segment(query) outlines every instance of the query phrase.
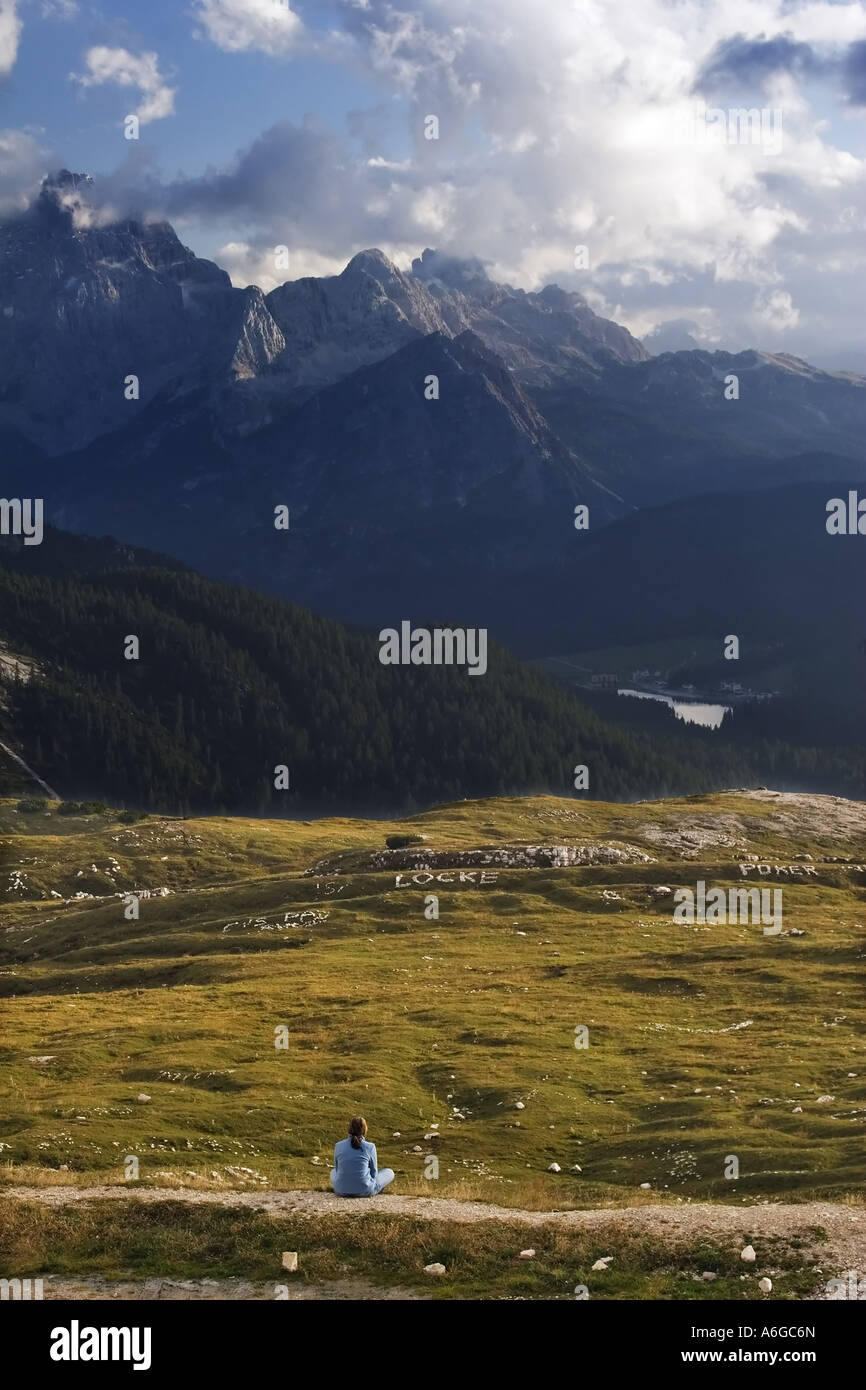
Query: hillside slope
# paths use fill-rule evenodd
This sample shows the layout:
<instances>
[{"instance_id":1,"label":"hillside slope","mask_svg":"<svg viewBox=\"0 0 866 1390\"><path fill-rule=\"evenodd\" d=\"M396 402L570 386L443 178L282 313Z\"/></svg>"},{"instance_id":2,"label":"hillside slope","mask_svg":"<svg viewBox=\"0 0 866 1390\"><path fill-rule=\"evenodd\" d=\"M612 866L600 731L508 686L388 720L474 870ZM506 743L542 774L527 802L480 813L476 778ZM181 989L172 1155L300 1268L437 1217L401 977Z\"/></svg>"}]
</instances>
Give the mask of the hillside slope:
<instances>
[{"instance_id":1,"label":"hillside slope","mask_svg":"<svg viewBox=\"0 0 866 1390\"><path fill-rule=\"evenodd\" d=\"M321 1187L347 1114L366 1111L383 1161L398 1170L397 1192L432 1194L424 1155L439 1156L435 1193L545 1209L643 1201L654 1201L841 1197L859 1184L866 1097L861 989L866 811L862 805L830 798L730 793L624 807L551 798L461 802L398 822L149 819L130 826L111 816L26 815L0 804L6 859L0 904L5 1037L2 1109L6 1181L122 1182L122 1156L139 1155L142 1183L197 1190ZM782 933L766 937L760 923L688 924L672 919L672 891L701 881L726 888L755 884L782 892ZM426 837L400 850L385 847L392 835ZM126 893L139 896L139 917L126 916ZM275 1028L288 1028L288 1048L275 1048ZM725 1177L729 1154L738 1156L739 1177ZM588 1028L588 1046L576 1048L577 1027ZM435 893L439 917L424 913Z\"/></svg>"},{"instance_id":2,"label":"hillside slope","mask_svg":"<svg viewBox=\"0 0 866 1390\"><path fill-rule=\"evenodd\" d=\"M68 798L99 797L162 810L215 809L294 815L349 809L370 814L417 809L442 798L571 790L577 765L589 768L589 796L625 799L770 780L790 790L866 792L866 753L824 744L818 751L762 738L747 746L726 747L694 727L654 738L604 722L572 694L491 642L485 675L474 678L461 666L382 666L376 632L357 633L289 604L161 565L157 557L106 541L88 542L50 532L40 547L27 547L8 537L0 547L0 642L27 658L30 676L0 681L0 734L48 783ZM129 636L139 638L139 658L124 659ZM289 788L275 789L276 769L288 768ZM404 595L392 617L396 627L406 615Z\"/></svg>"}]
</instances>

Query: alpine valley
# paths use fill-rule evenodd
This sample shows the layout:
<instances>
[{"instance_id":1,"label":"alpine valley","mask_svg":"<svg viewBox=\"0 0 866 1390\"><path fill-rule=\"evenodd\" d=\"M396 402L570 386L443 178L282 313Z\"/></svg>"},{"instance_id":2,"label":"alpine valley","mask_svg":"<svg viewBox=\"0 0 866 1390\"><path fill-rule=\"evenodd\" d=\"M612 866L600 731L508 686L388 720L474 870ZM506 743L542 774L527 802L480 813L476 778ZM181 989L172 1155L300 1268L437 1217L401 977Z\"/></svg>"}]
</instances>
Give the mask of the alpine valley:
<instances>
[{"instance_id":1,"label":"alpine valley","mask_svg":"<svg viewBox=\"0 0 866 1390\"><path fill-rule=\"evenodd\" d=\"M758 350L650 352L624 328L594 313L584 295L551 285L531 294L490 280L482 263L425 250L405 272L376 249L358 252L339 275L286 281L271 292L234 288L226 272L184 247L171 226L130 216L106 223L89 177L64 170L47 178L33 205L0 224L0 496L42 499L52 538L41 561L13 535L0 541L8 585L47 584L76 573L97 607L130 581L100 562L101 598L93 592L93 555L68 536L115 536L135 573L143 550L163 556L177 586L190 568L211 581L240 585L363 630L365 643L405 621L470 625L544 669L532 679L569 684L606 724L673 737L684 765L697 738L734 748L744 770L761 741L814 750L812 775L794 758L793 788L862 794L855 755L842 782L829 767L862 741L866 619L861 614L866 540L825 526L828 504L866 485L866 379ZM641 676L665 688L731 701L721 730L687 730L656 702L624 700L611 690ZM24 627L14 604L7 604L0 640L41 682L61 658L84 679L107 679L101 667ZM455 773L451 793L553 789L510 775L483 786ZM4 717L12 744L20 734L8 698ZM723 657L729 634L739 637L739 663ZM659 789L612 781L617 794ZM700 786L726 785L721 768Z\"/></svg>"}]
</instances>

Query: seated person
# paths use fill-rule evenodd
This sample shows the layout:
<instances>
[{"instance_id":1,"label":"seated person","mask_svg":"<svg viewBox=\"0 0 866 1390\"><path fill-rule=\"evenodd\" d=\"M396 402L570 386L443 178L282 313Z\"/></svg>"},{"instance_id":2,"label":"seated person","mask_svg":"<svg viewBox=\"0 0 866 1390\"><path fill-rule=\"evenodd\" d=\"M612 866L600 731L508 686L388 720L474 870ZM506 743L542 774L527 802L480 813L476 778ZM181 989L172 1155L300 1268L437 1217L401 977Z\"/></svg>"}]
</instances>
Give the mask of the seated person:
<instances>
[{"instance_id":1,"label":"seated person","mask_svg":"<svg viewBox=\"0 0 866 1390\"><path fill-rule=\"evenodd\" d=\"M392 1169L378 1169L376 1146L366 1140L367 1122L362 1116L351 1118L348 1128L349 1137L337 1143L334 1150L334 1167L330 1175L331 1184L336 1194L345 1197L378 1195L395 1177Z\"/></svg>"}]
</instances>

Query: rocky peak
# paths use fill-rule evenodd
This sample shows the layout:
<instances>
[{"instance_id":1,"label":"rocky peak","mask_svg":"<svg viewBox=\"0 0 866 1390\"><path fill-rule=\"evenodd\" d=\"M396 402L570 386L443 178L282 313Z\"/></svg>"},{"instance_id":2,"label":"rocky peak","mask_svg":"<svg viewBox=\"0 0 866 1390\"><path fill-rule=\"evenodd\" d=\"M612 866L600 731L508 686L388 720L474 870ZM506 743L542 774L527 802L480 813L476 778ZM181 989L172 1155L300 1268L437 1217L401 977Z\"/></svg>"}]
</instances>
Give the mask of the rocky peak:
<instances>
[{"instance_id":1,"label":"rocky peak","mask_svg":"<svg viewBox=\"0 0 866 1390\"><path fill-rule=\"evenodd\" d=\"M0 423L16 429L51 454L81 447L100 435L128 424L137 412L167 386L185 389L205 384L216 386L261 372L283 346L282 336L268 313L260 292L235 291L226 272L183 246L170 224L123 218L112 221L90 203L93 179L64 169L48 176L28 213L0 223ZM138 397L126 393L126 378L136 376Z\"/></svg>"},{"instance_id":2,"label":"rocky peak","mask_svg":"<svg viewBox=\"0 0 866 1390\"><path fill-rule=\"evenodd\" d=\"M552 309L571 309L577 306L588 307L585 297L576 291L567 291L555 284L548 284L539 291L535 297L540 304L548 306Z\"/></svg>"},{"instance_id":3,"label":"rocky peak","mask_svg":"<svg viewBox=\"0 0 866 1390\"><path fill-rule=\"evenodd\" d=\"M94 183L93 178L85 173L75 173L64 168L47 175L42 182L36 205L40 212L62 212L71 217L72 213L89 202L89 193Z\"/></svg>"},{"instance_id":4,"label":"rocky peak","mask_svg":"<svg viewBox=\"0 0 866 1390\"><path fill-rule=\"evenodd\" d=\"M455 289L466 289L473 288L477 291L491 283L481 260L477 258L462 258L451 256L430 248L425 248L420 258L415 258L412 263L412 275L425 282L437 281L442 285Z\"/></svg>"},{"instance_id":5,"label":"rocky peak","mask_svg":"<svg viewBox=\"0 0 866 1390\"><path fill-rule=\"evenodd\" d=\"M350 260L341 274L340 279L351 280L363 274L370 275L377 279L385 281L393 281L402 279L401 273L382 251L377 248L370 248L357 253Z\"/></svg>"},{"instance_id":6,"label":"rocky peak","mask_svg":"<svg viewBox=\"0 0 866 1390\"><path fill-rule=\"evenodd\" d=\"M277 364L291 388L314 389L335 381L358 369L383 359L417 336L450 331L436 303L421 283L400 271L379 249L370 249L356 254L340 275L285 282L266 297L266 305L284 337L286 346Z\"/></svg>"},{"instance_id":7,"label":"rocky peak","mask_svg":"<svg viewBox=\"0 0 866 1390\"><path fill-rule=\"evenodd\" d=\"M429 290L450 330L456 334L469 327L500 355L526 385L544 385L562 377L595 377L609 361L641 361L650 354L624 328L594 313L583 295L551 284L538 292L528 292L491 280L478 258L461 259L428 248L413 262L412 275Z\"/></svg>"}]
</instances>

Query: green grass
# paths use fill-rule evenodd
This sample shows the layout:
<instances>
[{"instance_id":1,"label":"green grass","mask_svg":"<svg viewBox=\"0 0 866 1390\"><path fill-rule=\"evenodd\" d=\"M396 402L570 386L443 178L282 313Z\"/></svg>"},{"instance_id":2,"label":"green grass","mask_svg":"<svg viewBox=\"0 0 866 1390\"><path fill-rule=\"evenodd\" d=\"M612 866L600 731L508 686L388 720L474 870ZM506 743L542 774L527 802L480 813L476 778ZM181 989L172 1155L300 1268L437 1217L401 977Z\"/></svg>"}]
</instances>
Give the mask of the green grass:
<instances>
[{"instance_id":1,"label":"green grass","mask_svg":"<svg viewBox=\"0 0 866 1390\"><path fill-rule=\"evenodd\" d=\"M571 1299L582 1284L591 1299L762 1300L754 1272L744 1277L737 1247L704 1239L674 1250L662 1240L624 1232L574 1233L549 1224L533 1228L507 1222L453 1223L371 1214L348 1220L339 1216L276 1218L243 1208L197 1207L173 1200L158 1204L88 1203L57 1210L15 1201L0 1206L0 1240L4 1267L20 1277L143 1279L154 1276L176 1280L206 1277L320 1285L351 1278L375 1285L414 1288L440 1298ZM805 1265L801 1240L762 1242L762 1257L774 1267L773 1299L803 1298L815 1290L821 1276ZM281 1269L281 1251L299 1252L299 1271L288 1276ZM438 1261L447 1267L445 1277L424 1275L424 1266ZM600 1256L614 1256L607 1272L593 1271L592 1266ZM518 1252L531 1246L536 1258L522 1261ZM718 1274L712 1283L699 1281L704 1270Z\"/></svg>"},{"instance_id":2,"label":"green grass","mask_svg":"<svg viewBox=\"0 0 866 1390\"><path fill-rule=\"evenodd\" d=\"M866 877L828 855L866 861L862 823L853 812L846 830L833 798L809 799L802 807L730 794L630 806L541 798L459 803L397 822L150 819L129 827L110 817L21 816L0 802L4 857L0 889L0 993L4 1018L0 1073L0 1178L8 1183L123 1182L125 1156L139 1157L141 1182L184 1187L326 1187L332 1147L352 1113L365 1113L382 1162L397 1170L395 1191L469 1197L538 1209L684 1199L747 1202L766 1198L849 1197L860 1187L866 1094L862 985ZM369 867L368 851L384 849L386 835L427 835L422 851L512 843L634 845L659 862L570 869L498 869L496 883L395 888L395 870ZM764 938L759 926L684 927L649 893L652 885L739 884L738 854L787 863L811 853L817 877L783 884L785 924L807 935ZM326 920L267 931L228 924L309 910L329 913ZM119 891L163 887L171 895L142 899L140 920L126 921ZM303 873L323 857L349 851L349 871L340 876ZM424 919L425 894L439 892L439 921ZM439 1155L439 1180L424 1179L425 1154ZM590 1028L589 1049L572 1046L579 1023ZM274 1029L288 1026L289 1050L274 1049ZM724 1178L728 1154L739 1158L739 1180Z\"/></svg>"}]
</instances>

